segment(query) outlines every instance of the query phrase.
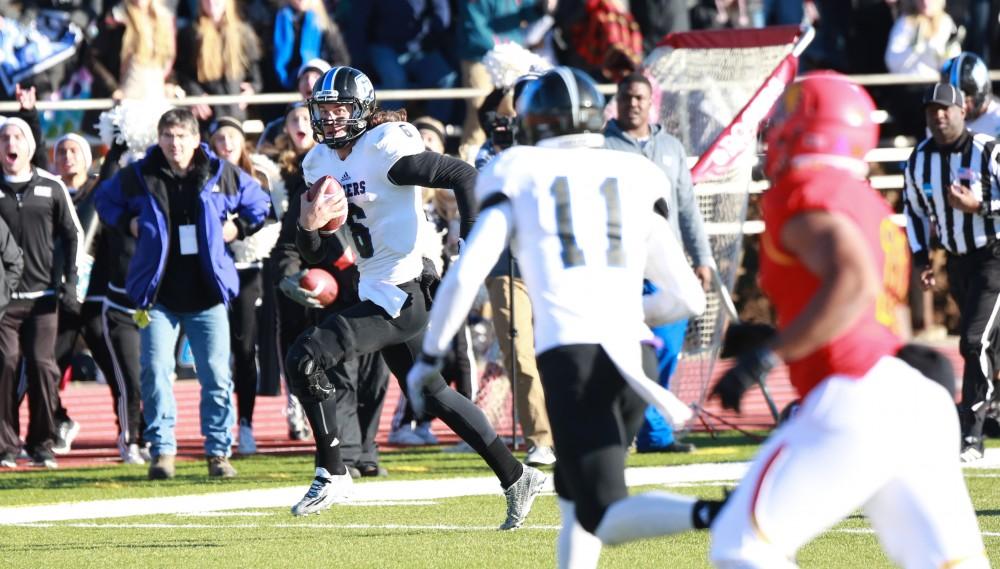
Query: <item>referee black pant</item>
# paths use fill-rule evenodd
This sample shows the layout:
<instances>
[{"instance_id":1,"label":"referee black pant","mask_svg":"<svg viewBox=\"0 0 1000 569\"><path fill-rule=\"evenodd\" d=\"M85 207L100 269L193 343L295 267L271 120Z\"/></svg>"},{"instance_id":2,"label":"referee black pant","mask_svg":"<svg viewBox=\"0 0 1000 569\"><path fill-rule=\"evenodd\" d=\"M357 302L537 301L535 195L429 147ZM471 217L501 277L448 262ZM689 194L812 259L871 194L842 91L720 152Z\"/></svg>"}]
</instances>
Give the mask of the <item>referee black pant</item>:
<instances>
[{"instance_id":1,"label":"referee black pant","mask_svg":"<svg viewBox=\"0 0 1000 569\"><path fill-rule=\"evenodd\" d=\"M996 360L1000 323L1000 242L977 250L965 255L948 255L947 267L950 293L960 309L960 350L964 360L962 396L959 408L964 445L981 445L984 420L993 388L993 381L997 367Z\"/></svg>"}]
</instances>

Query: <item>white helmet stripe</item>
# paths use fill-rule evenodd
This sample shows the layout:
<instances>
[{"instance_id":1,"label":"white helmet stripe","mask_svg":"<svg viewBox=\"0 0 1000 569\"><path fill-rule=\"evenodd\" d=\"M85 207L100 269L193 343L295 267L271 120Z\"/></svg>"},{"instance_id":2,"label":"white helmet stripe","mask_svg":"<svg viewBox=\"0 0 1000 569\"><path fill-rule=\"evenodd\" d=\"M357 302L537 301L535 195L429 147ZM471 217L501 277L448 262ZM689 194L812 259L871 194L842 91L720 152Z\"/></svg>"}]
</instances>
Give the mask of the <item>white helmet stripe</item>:
<instances>
[{"instance_id":1,"label":"white helmet stripe","mask_svg":"<svg viewBox=\"0 0 1000 569\"><path fill-rule=\"evenodd\" d=\"M579 124L580 120L579 114L580 110L579 92L575 77L569 68L563 66L559 66L552 69L556 72L566 85L569 96L574 125Z\"/></svg>"}]
</instances>

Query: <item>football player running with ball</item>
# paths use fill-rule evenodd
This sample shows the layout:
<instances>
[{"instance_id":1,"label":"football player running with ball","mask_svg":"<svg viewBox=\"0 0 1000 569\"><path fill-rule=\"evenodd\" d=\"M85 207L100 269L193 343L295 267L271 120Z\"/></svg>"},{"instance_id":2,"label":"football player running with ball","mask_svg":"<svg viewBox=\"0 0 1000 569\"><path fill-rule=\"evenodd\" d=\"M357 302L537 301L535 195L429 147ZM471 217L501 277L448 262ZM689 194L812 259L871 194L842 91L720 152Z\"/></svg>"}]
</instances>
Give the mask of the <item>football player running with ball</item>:
<instances>
[{"instance_id":1,"label":"football player running with ball","mask_svg":"<svg viewBox=\"0 0 1000 569\"><path fill-rule=\"evenodd\" d=\"M664 195L670 184L663 171L641 156L603 149L603 97L590 77L578 70L558 66L528 85L517 106L521 133L532 146L518 146L505 151L481 171L475 192L482 210L465 253L449 271L441 285L420 361L407 378L410 393L421 393L421 386L436 383L441 357L469 309L480 286L509 240L519 262L534 310L536 353L556 449L555 484L563 520L557 547L559 567L596 567L604 536L614 536L604 543L617 543L644 536L651 526L669 533L675 529L655 492L629 497L624 475L627 450L642 422L647 398L679 425L691 417L691 411L645 374L656 374L656 356L648 349L644 363L642 341L653 337L646 323L657 325L702 313L705 305L704 294L669 226ZM641 297L644 275L656 284L658 293ZM689 518L695 501L691 498L673 507ZM419 397L411 400L416 410L422 403Z\"/></svg>"},{"instance_id":2,"label":"football player running with ball","mask_svg":"<svg viewBox=\"0 0 1000 569\"><path fill-rule=\"evenodd\" d=\"M952 393L905 362L933 361L935 352L914 346L904 348L894 332L895 310L905 297L910 265L905 233L891 221L889 204L868 184L865 154L878 143L878 126L870 120L874 105L867 91L840 74L820 72L805 75L788 87L777 108L766 138L768 145L764 169L773 186L761 202L766 230L761 236L760 283L775 306L780 332L768 345L743 355L712 391L725 407L738 410L742 394L782 360L788 362L791 381L803 401L798 413L769 438L712 525L711 559L717 567L792 568L797 549L861 507L891 559L907 568L985 568L990 566L959 464L959 424ZM953 382L953 371L941 383Z\"/></svg>"},{"instance_id":3,"label":"football player running with ball","mask_svg":"<svg viewBox=\"0 0 1000 569\"><path fill-rule=\"evenodd\" d=\"M306 184L324 186L312 201L304 193L296 243L306 261L322 256L324 236L329 220L345 216L357 256L360 302L302 333L285 356L290 385L303 403L317 443L316 476L304 498L291 509L296 516L319 512L349 494L351 480L339 455L333 385L325 372L340 361L379 351L394 375L402 381L418 358L438 277L420 251L428 231L433 232L422 208L419 186L454 189L466 234L474 219L472 200L476 170L459 160L426 150L418 130L407 122L387 122L373 126L385 118L375 111L375 92L367 75L350 67L333 67L316 82L308 104L315 138L320 142L302 161ZM539 471L520 463L505 446L479 408L447 386L438 373L423 387L427 413L441 419L480 454L497 476L507 498L507 518L499 529L515 529L522 524L547 478ZM331 176L343 189L326 194L324 176Z\"/></svg>"}]
</instances>

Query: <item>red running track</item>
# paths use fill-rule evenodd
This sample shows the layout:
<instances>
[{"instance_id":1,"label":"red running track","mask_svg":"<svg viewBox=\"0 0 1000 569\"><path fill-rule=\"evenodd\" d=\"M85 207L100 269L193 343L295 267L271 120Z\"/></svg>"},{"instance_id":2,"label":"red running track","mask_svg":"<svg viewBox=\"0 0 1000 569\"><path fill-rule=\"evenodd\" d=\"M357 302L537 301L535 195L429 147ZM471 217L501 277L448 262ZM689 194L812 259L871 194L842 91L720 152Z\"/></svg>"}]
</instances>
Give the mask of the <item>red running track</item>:
<instances>
[{"instance_id":1,"label":"red running track","mask_svg":"<svg viewBox=\"0 0 1000 569\"><path fill-rule=\"evenodd\" d=\"M62 393L63 403L72 418L81 424L81 430L69 455L57 457L61 468L118 462L119 458L116 445L117 429L111 394L108 386L92 383L72 383ZM258 396L254 417L254 429L259 453L268 454L311 453L312 441L294 441L289 438L285 409L285 396L271 397ZM175 383L178 412L177 436L180 457L196 459L203 456L198 413L199 390L197 380L182 380ZM707 423L693 424L694 430L705 430L707 425L724 431L732 428L724 423L744 429L767 429L774 425L760 390L752 389L743 401L743 415L722 411L715 402L709 402L705 409L722 420L706 418ZM780 367L768 377L769 389L780 411L796 397L789 383L786 368ZM387 442L392 417L400 391L395 381L390 381L390 387L382 413L377 441L383 450L394 450ZM676 378L680 383L676 388L682 399L689 400L696 398L698 378L682 374ZM509 393L504 404L506 412L495 416L494 422L500 434L509 436L511 431ZM433 430L443 444L454 444L459 440L442 422L434 421ZM960 378L963 363L953 342L946 346L939 346L952 360ZM27 404L20 408L22 438L28 425ZM720 361L712 374L716 378L732 365L730 361Z\"/></svg>"}]
</instances>

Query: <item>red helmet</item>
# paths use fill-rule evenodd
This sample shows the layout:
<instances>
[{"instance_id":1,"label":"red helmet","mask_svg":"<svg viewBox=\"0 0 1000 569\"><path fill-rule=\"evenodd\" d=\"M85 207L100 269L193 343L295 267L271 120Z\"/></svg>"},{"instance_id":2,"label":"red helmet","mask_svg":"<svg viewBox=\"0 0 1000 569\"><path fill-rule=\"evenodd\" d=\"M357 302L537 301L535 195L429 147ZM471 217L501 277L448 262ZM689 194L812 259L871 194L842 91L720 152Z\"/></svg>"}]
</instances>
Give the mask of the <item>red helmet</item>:
<instances>
[{"instance_id":1,"label":"red helmet","mask_svg":"<svg viewBox=\"0 0 1000 569\"><path fill-rule=\"evenodd\" d=\"M788 87L775 108L766 137L767 149L763 172L773 181L800 157L808 157L818 162L850 169L867 168L864 157L878 143L878 125L874 123L871 116L876 106L866 90L843 75L833 72L824 71L804 74Z\"/></svg>"}]
</instances>

